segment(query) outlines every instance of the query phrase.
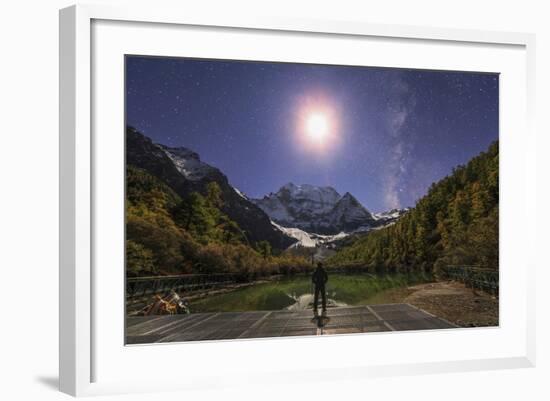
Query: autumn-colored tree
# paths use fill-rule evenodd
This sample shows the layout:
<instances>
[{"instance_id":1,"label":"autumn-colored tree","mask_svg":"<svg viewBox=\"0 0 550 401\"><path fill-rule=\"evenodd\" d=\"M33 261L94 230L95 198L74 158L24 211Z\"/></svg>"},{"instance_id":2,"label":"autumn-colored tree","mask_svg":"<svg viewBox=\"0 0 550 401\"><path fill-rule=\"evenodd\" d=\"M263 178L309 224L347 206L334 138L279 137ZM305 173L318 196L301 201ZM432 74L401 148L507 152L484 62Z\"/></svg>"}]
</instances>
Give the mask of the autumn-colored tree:
<instances>
[{"instance_id":1,"label":"autumn-colored tree","mask_svg":"<svg viewBox=\"0 0 550 401\"><path fill-rule=\"evenodd\" d=\"M419 200L416 205L394 225L380 230L371 232L340 251L329 259L328 263L335 266L362 265L371 271L393 272L424 271L430 272L440 266L451 264L475 264L494 269L498 269L498 142L492 144L487 151L474 158L466 165L455 168L450 176L444 178L431 186L426 196Z\"/></svg>"},{"instance_id":2,"label":"autumn-colored tree","mask_svg":"<svg viewBox=\"0 0 550 401\"><path fill-rule=\"evenodd\" d=\"M272 255L271 244L266 241L260 241L255 248L251 246L239 225L222 212L223 203L221 190L218 184L214 182L208 183L204 195L194 190L182 199L167 185L153 175L132 166L127 167L126 232L126 249L127 275L153 275L192 273L235 273L244 280L260 275L304 271L311 268L304 257L287 253L276 256Z\"/></svg>"},{"instance_id":3,"label":"autumn-colored tree","mask_svg":"<svg viewBox=\"0 0 550 401\"><path fill-rule=\"evenodd\" d=\"M156 273L154 264L153 259L153 252L142 245L131 240L126 240L126 260L128 272L129 274L136 275L147 273Z\"/></svg>"}]
</instances>

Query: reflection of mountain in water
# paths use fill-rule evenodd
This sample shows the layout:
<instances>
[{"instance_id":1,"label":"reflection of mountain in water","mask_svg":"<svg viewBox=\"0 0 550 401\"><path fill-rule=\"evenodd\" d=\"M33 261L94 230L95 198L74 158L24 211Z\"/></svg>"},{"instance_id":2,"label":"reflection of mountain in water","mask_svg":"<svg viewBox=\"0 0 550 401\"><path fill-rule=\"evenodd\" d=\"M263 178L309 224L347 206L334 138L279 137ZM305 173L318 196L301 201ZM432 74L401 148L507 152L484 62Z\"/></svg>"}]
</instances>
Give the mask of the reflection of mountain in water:
<instances>
[{"instance_id":1,"label":"reflection of mountain in water","mask_svg":"<svg viewBox=\"0 0 550 401\"><path fill-rule=\"evenodd\" d=\"M294 294L286 294L287 296L296 302L285 309L292 311L300 311L304 310L313 309L313 305L314 297L311 293L301 295L297 296ZM334 307L347 306L346 303L335 300L336 292L327 292L327 308ZM322 306L321 305L321 298L318 302L318 307Z\"/></svg>"}]
</instances>

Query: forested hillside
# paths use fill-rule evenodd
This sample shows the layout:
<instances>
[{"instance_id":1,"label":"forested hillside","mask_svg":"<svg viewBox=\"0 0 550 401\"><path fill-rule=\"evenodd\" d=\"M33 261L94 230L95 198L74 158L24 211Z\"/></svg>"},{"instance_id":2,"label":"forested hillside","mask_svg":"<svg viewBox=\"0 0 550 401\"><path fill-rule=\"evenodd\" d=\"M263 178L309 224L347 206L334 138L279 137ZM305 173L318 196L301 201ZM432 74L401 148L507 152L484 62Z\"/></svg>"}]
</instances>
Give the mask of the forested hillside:
<instances>
[{"instance_id":1,"label":"forested hillside","mask_svg":"<svg viewBox=\"0 0 550 401\"><path fill-rule=\"evenodd\" d=\"M427 195L420 199L414 207L394 225L371 233L360 239L350 246L342 249L327 262L332 266L347 266L362 267L374 273L419 271L430 272L444 265L477 265L487 268L498 269L499 169L498 141L490 145L489 150L470 160L466 165L455 168L451 174L429 188Z\"/></svg>"},{"instance_id":2,"label":"forested hillside","mask_svg":"<svg viewBox=\"0 0 550 401\"><path fill-rule=\"evenodd\" d=\"M195 191L182 198L163 181L142 169L128 164L126 172L127 197L126 202L126 248L127 274L132 276L192 273L237 273L242 275L275 273L310 268L310 264L303 258L287 254L273 256L269 242L261 241L250 243L248 238L238 225L222 212L223 206L220 187L216 182L209 183L204 194Z\"/></svg>"},{"instance_id":3,"label":"forested hillside","mask_svg":"<svg viewBox=\"0 0 550 401\"><path fill-rule=\"evenodd\" d=\"M220 204L219 209L233 221L237 223L251 243L266 241L276 250L284 250L295 241L273 226L268 216L260 208L237 192L230 184L228 178L220 170L201 161L198 154L186 148L172 148L162 145L153 143L151 139L131 127L127 127L126 136L126 158L127 164L138 168L148 173L158 179L182 198L188 197L190 193L195 192L206 196L210 183L216 183L219 189Z\"/></svg>"}]
</instances>

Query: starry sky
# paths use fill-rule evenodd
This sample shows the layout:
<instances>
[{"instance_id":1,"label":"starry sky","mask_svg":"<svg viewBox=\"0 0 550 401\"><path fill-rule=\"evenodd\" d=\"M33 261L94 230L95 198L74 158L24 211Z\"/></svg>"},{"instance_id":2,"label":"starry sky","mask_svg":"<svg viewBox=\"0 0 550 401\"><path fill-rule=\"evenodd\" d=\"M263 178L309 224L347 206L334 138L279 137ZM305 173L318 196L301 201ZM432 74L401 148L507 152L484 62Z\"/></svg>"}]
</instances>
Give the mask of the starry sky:
<instances>
[{"instance_id":1,"label":"starry sky","mask_svg":"<svg viewBox=\"0 0 550 401\"><path fill-rule=\"evenodd\" d=\"M156 142L170 146L183 146L197 152L202 160L220 169L229 179L230 183L250 197L258 198L277 190L288 182L334 187L341 195L348 191L373 213L412 205L426 193L430 185L449 174L456 165L464 164L498 138L498 74L481 73L242 61L132 56L126 56L126 122ZM320 112L327 121L322 145L312 138L305 122L310 114Z\"/></svg>"}]
</instances>

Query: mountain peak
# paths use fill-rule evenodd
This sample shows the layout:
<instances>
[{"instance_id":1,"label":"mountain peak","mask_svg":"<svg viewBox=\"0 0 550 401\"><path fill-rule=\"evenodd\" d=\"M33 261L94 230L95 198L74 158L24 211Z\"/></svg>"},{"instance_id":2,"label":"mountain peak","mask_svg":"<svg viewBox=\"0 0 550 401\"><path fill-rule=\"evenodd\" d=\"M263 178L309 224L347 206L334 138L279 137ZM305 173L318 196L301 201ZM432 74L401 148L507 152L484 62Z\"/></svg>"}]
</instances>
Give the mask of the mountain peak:
<instances>
[{"instance_id":1,"label":"mountain peak","mask_svg":"<svg viewBox=\"0 0 550 401\"><path fill-rule=\"evenodd\" d=\"M406 207L401 209L397 209L395 208L388 211L374 214L374 218L378 221L386 223L391 222L392 222L398 219L410 210L410 208Z\"/></svg>"},{"instance_id":2,"label":"mountain peak","mask_svg":"<svg viewBox=\"0 0 550 401\"><path fill-rule=\"evenodd\" d=\"M220 187L223 206L221 210L245 232L248 240L252 243L264 240L270 242L274 249L285 249L296 241L272 226L268 216L242 193L230 185L227 177L218 169L202 161L197 153L185 147L174 148L152 142L152 140L129 126L126 134L127 164L144 170L169 185L183 199L193 192L205 194L210 183L215 182Z\"/></svg>"},{"instance_id":3,"label":"mountain peak","mask_svg":"<svg viewBox=\"0 0 550 401\"><path fill-rule=\"evenodd\" d=\"M279 191L285 189L294 189L298 187L294 184L295 183L289 182L287 183L280 188Z\"/></svg>"},{"instance_id":4,"label":"mountain peak","mask_svg":"<svg viewBox=\"0 0 550 401\"><path fill-rule=\"evenodd\" d=\"M253 201L269 215L272 220L283 226L297 228L319 234L335 234L346 230L350 231L358 227L370 226L375 220L368 210L363 207L351 193L347 192L342 197L332 186L317 186L309 184L296 184L289 182L281 187L279 191Z\"/></svg>"},{"instance_id":5,"label":"mountain peak","mask_svg":"<svg viewBox=\"0 0 550 401\"><path fill-rule=\"evenodd\" d=\"M346 192L342 197L342 199L346 198L347 199L355 199L355 198L350 192Z\"/></svg>"},{"instance_id":6,"label":"mountain peak","mask_svg":"<svg viewBox=\"0 0 550 401\"><path fill-rule=\"evenodd\" d=\"M338 193L337 192L333 187L329 186L320 186L309 184L295 184L292 182L288 182L279 189L279 191L284 190L288 190L309 191L314 191L318 190L329 191Z\"/></svg>"},{"instance_id":7,"label":"mountain peak","mask_svg":"<svg viewBox=\"0 0 550 401\"><path fill-rule=\"evenodd\" d=\"M157 144L158 147L164 151L164 152L174 164L178 171L187 179L193 181L201 180L210 174L217 172L217 169L201 161L198 153L184 147L169 147L161 144Z\"/></svg>"},{"instance_id":8,"label":"mountain peak","mask_svg":"<svg viewBox=\"0 0 550 401\"><path fill-rule=\"evenodd\" d=\"M160 147L160 148L167 152L169 152L180 157L188 159L194 159L200 162L200 158L199 154L187 148L182 146L176 147L169 147L165 145L159 144L156 145Z\"/></svg>"},{"instance_id":9,"label":"mountain peak","mask_svg":"<svg viewBox=\"0 0 550 401\"><path fill-rule=\"evenodd\" d=\"M344 202L348 204L350 204L354 206L359 206L363 208L364 208L362 204L349 192L346 192L341 198L339 203L343 203Z\"/></svg>"}]
</instances>

